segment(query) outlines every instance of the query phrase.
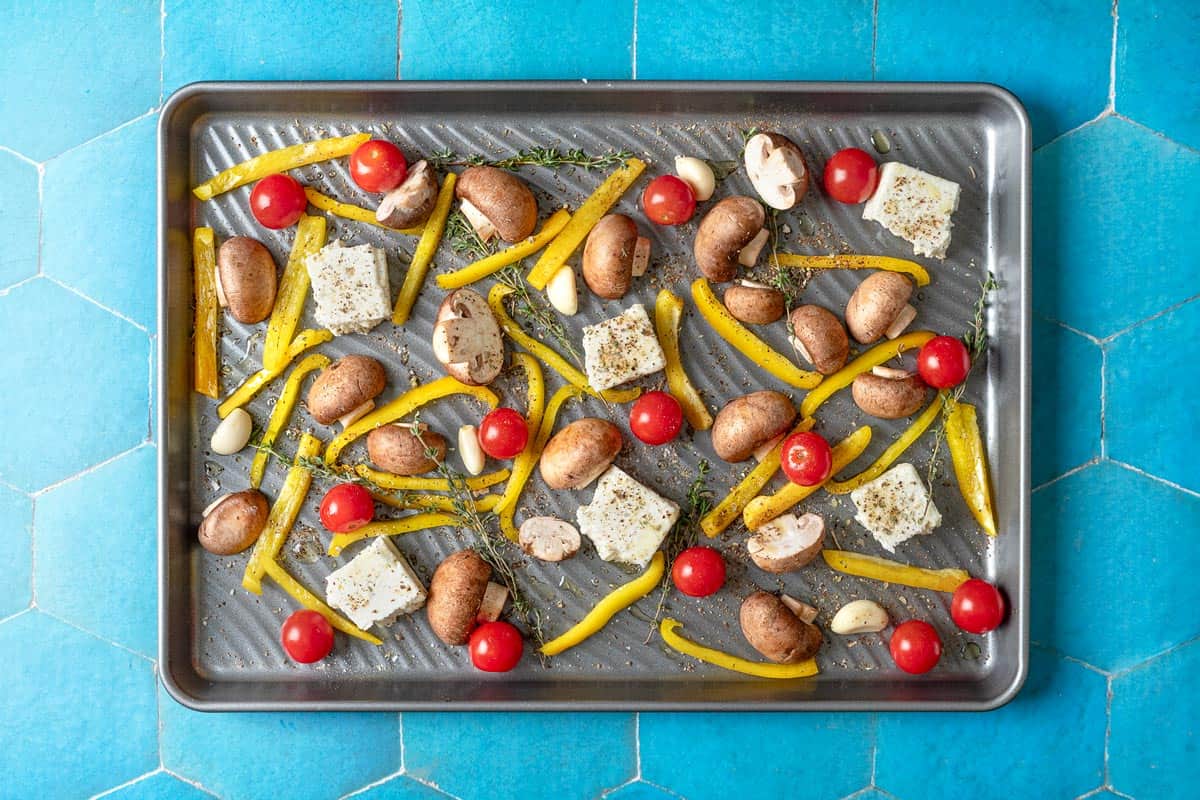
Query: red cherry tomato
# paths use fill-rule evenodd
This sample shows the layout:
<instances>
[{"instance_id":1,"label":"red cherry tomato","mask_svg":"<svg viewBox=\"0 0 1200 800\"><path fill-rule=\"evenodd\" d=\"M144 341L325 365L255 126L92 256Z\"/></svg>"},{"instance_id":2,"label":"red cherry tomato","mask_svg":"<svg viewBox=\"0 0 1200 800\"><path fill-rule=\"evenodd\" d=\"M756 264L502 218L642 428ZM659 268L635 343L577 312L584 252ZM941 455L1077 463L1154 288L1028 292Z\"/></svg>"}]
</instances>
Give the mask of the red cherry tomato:
<instances>
[{"instance_id":1,"label":"red cherry tomato","mask_svg":"<svg viewBox=\"0 0 1200 800\"><path fill-rule=\"evenodd\" d=\"M651 181L643 192L642 199L643 210L651 221L661 225L677 225L687 222L693 216L696 205L695 195L691 186L681 179L672 175L662 175Z\"/></svg>"},{"instance_id":2,"label":"red cherry tomato","mask_svg":"<svg viewBox=\"0 0 1200 800\"><path fill-rule=\"evenodd\" d=\"M311 663L321 660L331 652L334 641L334 630L330 623L318 612L306 609L296 611L285 620L281 629L281 641L286 651L293 660L302 663Z\"/></svg>"},{"instance_id":3,"label":"red cherry tomato","mask_svg":"<svg viewBox=\"0 0 1200 800\"><path fill-rule=\"evenodd\" d=\"M397 146L388 141L372 139L359 145L351 155L349 161L350 173L356 184L366 191L376 193L389 191L400 185L407 176L407 162L403 154Z\"/></svg>"},{"instance_id":4,"label":"red cherry tomato","mask_svg":"<svg viewBox=\"0 0 1200 800\"><path fill-rule=\"evenodd\" d=\"M638 398L630 409L630 427L635 436L644 443L652 445L662 445L674 439L681 429L683 416L680 404L671 394L661 391L650 391Z\"/></svg>"},{"instance_id":5,"label":"red cherry tomato","mask_svg":"<svg viewBox=\"0 0 1200 800\"><path fill-rule=\"evenodd\" d=\"M346 533L358 529L372 520L374 515L374 501L367 489L361 485L353 483L343 483L334 486L325 495L320 506L320 517L323 525L329 530L335 533Z\"/></svg>"},{"instance_id":6,"label":"red cherry tomato","mask_svg":"<svg viewBox=\"0 0 1200 800\"><path fill-rule=\"evenodd\" d=\"M307 200L302 185L289 175L278 173L263 178L256 183L251 192L250 201L251 212L257 221L265 227L272 229L282 229L295 224L303 214L307 206Z\"/></svg>"},{"instance_id":7,"label":"red cherry tomato","mask_svg":"<svg viewBox=\"0 0 1200 800\"><path fill-rule=\"evenodd\" d=\"M682 593L694 597L706 597L718 591L724 584L726 577L725 563L720 553L713 548L702 546L695 546L686 549L678 555L672 567L672 578L675 585Z\"/></svg>"},{"instance_id":8,"label":"red cherry tomato","mask_svg":"<svg viewBox=\"0 0 1200 800\"><path fill-rule=\"evenodd\" d=\"M512 625L503 621L494 621L482 624L472 631L469 641L469 649L472 662L477 669L489 672L506 672L514 668L521 658L523 651L523 642L520 632Z\"/></svg>"},{"instance_id":9,"label":"red cherry tomato","mask_svg":"<svg viewBox=\"0 0 1200 800\"><path fill-rule=\"evenodd\" d=\"M917 359L919 374L927 384L937 389L944 389L956 386L964 381L971 367L969 352L961 340L950 336L938 336L928 341L920 350Z\"/></svg>"},{"instance_id":10,"label":"red cherry tomato","mask_svg":"<svg viewBox=\"0 0 1200 800\"><path fill-rule=\"evenodd\" d=\"M801 486L812 486L820 484L828 478L832 471L832 450L826 439L819 434L809 431L792 434L784 440L781 450L781 468L790 481Z\"/></svg>"},{"instance_id":11,"label":"red cherry tomato","mask_svg":"<svg viewBox=\"0 0 1200 800\"><path fill-rule=\"evenodd\" d=\"M524 417L512 408L502 407L489 412L483 419L478 431L478 439L481 447L488 456L499 459L512 459L523 451L528 441L528 426Z\"/></svg>"},{"instance_id":12,"label":"red cherry tomato","mask_svg":"<svg viewBox=\"0 0 1200 800\"><path fill-rule=\"evenodd\" d=\"M878 168L873 158L863 150L856 148L846 148L835 153L825 165L823 181L826 192L834 199L840 202L850 204L864 203L873 194L878 184Z\"/></svg>"},{"instance_id":13,"label":"red cherry tomato","mask_svg":"<svg viewBox=\"0 0 1200 800\"><path fill-rule=\"evenodd\" d=\"M936 630L929 623L919 620L909 620L897 626L890 640L889 648L894 661L902 670L911 674L922 674L931 670L939 661L942 651L942 642Z\"/></svg>"},{"instance_id":14,"label":"red cherry tomato","mask_svg":"<svg viewBox=\"0 0 1200 800\"><path fill-rule=\"evenodd\" d=\"M980 579L970 579L959 586L954 592L951 607L952 618L961 629L970 633L981 634L986 633L998 627L1003 620L1005 613L1005 605L1003 597L997 588L989 583Z\"/></svg>"}]
</instances>

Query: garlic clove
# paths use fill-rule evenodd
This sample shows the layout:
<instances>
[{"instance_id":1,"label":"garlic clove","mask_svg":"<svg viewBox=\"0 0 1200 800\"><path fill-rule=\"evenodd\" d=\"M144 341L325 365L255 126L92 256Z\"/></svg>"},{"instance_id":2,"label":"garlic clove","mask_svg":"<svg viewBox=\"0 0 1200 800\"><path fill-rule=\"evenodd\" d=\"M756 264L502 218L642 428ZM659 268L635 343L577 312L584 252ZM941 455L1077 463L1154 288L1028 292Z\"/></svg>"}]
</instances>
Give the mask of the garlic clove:
<instances>
[{"instance_id":1,"label":"garlic clove","mask_svg":"<svg viewBox=\"0 0 1200 800\"><path fill-rule=\"evenodd\" d=\"M888 613L878 604L871 600L859 599L846 604L835 614L829 627L834 633L842 635L850 635L882 631L889 623Z\"/></svg>"}]
</instances>

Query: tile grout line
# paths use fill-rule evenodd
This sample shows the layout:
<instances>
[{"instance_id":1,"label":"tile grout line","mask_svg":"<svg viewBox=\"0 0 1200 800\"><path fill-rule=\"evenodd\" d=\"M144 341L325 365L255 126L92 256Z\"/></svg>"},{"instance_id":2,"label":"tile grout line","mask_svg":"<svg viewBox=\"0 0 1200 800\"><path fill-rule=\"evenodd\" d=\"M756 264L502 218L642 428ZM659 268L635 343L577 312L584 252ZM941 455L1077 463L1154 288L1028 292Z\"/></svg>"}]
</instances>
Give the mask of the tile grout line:
<instances>
[{"instance_id":1,"label":"tile grout line","mask_svg":"<svg viewBox=\"0 0 1200 800\"><path fill-rule=\"evenodd\" d=\"M397 0L396 49L396 65L395 76L397 80L401 80L401 67L403 55L402 42L403 18L403 0Z\"/></svg>"},{"instance_id":2,"label":"tile grout line","mask_svg":"<svg viewBox=\"0 0 1200 800\"><path fill-rule=\"evenodd\" d=\"M1110 674L1106 679L1106 723L1104 740L1102 786L1106 787L1110 786L1110 748L1112 724L1113 678Z\"/></svg>"},{"instance_id":3,"label":"tile grout line","mask_svg":"<svg viewBox=\"0 0 1200 800\"><path fill-rule=\"evenodd\" d=\"M873 788L878 788L876 783L877 773L877 761L879 737L879 725L878 714L873 714L873 740L871 758L871 766L869 786Z\"/></svg>"},{"instance_id":4,"label":"tile grout line","mask_svg":"<svg viewBox=\"0 0 1200 800\"><path fill-rule=\"evenodd\" d=\"M1110 58L1110 78L1107 105L1108 110L1115 111L1117 63L1118 29L1119 21L1119 0L1113 0L1111 8L1112 24L1112 32Z\"/></svg>"},{"instance_id":5,"label":"tile grout line","mask_svg":"<svg viewBox=\"0 0 1200 800\"><path fill-rule=\"evenodd\" d=\"M34 274L20 280L10 285L0 289L0 297L6 296L13 291L42 277L40 274Z\"/></svg>"},{"instance_id":6,"label":"tile grout line","mask_svg":"<svg viewBox=\"0 0 1200 800\"><path fill-rule=\"evenodd\" d=\"M1196 497L1200 497L1200 491L1194 490L1153 474L1132 464L1116 459L1109 457L1106 460L1117 466L1167 486L1185 494Z\"/></svg>"},{"instance_id":7,"label":"tile grout line","mask_svg":"<svg viewBox=\"0 0 1200 800\"><path fill-rule=\"evenodd\" d=\"M33 610L33 606L31 605L6 617L0 618L0 626L19 617Z\"/></svg>"},{"instance_id":8,"label":"tile grout line","mask_svg":"<svg viewBox=\"0 0 1200 800\"><path fill-rule=\"evenodd\" d=\"M168 775L205 793L215 798L219 798L215 791L210 789L197 780L192 779L164 767L162 769L163 773Z\"/></svg>"},{"instance_id":9,"label":"tile grout line","mask_svg":"<svg viewBox=\"0 0 1200 800\"><path fill-rule=\"evenodd\" d=\"M370 790L378 787L404 775L403 770L401 769L380 778L370 783L348 793L340 796L340 800L348 800L353 797L358 796Z\"/></svg>"},{"instance_id":10,"label":"tile grout line","mask_svg":"<svg viewBox=\"0 0 1200 800\"><path fill-rule=\"evenodd\" d=\"M1074 334L1086 339L1093 344L1098 346L1102 346L1104 340L1080 329L1074 327L1063 321L1039 312L1034 312L1035 316L1049 323L1060 327Z\"/></svg>"},{"instance_id":11,"label":"tile grout line","mask_svg":"<svg viewBox=\"0 0 1200 800\"><path fill-rule=\"evenodd\" d=\"M1047 488L1060 481L1093 466L1100 464L1104 459L1100 456L1096 456L1072 468L1061 474L1056 476L1045 482L1036 486L1031 489L1031 494L1036 493Z\"/></svg>"},{"instance_id":12,"label":"tile grout line","mask_svg":"<svg viewBox=\"0 0 1200 800\"><path fill-rule=\"evenodd\" d=\"M634 712L634 719L635 771L634 781L642 778L642 761L640 735L640 712Z\"/></svg>"},{"instance_id":13,"label":"tile grout line","mask_svg":"<svg viewBox=\"0 0 1200 800\"><path fill-rule=\"evenodd\" d=\"M406 770L406 751L405 746L403 713L401 711L397 716L399 751L399 773L403 775Z\"/></svg>"},{"instance_id":14,"label":"tile grout line","mask_svg":"<svg viewBox=\"0 0 1200 800\"><path fill-rule=\"evenodd\" d=\"M144 333L149 333L149 329L145 326L122 313L108 306L93 298L76 288L51 275L42 275L44 279L61 287L116 317L128 323Z\"/></svg>"},{"instance_id":15,"label":"tile grout line","mask_svg":"<svg viewBox=\"0 0 1200 800\"><path fill-rule=\"evenodd\" d=\"M166 8L166 0L160 0L160 53L159 74L160 80L159 105L161 106L165 99L165 23L167 15Z\"/></svg>"},{"instance_id":16,"label":"tile grout line","mask_svg":"<svg viewBox=\"0 0 1200 800\"><path fill-rule=\"evenodd\" d=\"M161 692L158 688L162 678L160 673L161 667L160 662L155 661L153 670L155 681L156 730L155 731L155 738L159 763L160 768L165 769L165 765L163 757L162 736L163 729Z\"/></svg>"},{"instance_id":17,"label":"tile grout line","mask_svg":"<svg viewBox=\"0 0 1200 800\"><path fill-rule=\"evenodd\" d=\"M877 52L878 22L879 0L873 0L872 27L871 66L871 79L875 81L877 72Z\"/></svg>"},{"instance_id":18,"label":"tile grout line","mask_svg":"<svg viewBox=\"0 0 1200 800\"><path fill-rule=\"evenodd\" d=\"M157 348L157 335L152 333L149 336L148 377L148 409L146 442L154 444L155 435L154 424L155 398L155 371Z\"/></svg>"},{"instance_id":19,"label":"tile grout line","mask_svg":"<svg viewBox=\"0 0 1200 800\"><path fill-rule=\"evenodd\" d=\"M633 0L632 19L631 52L631 80L637 80L637 60L638 26L639 0Z\"/></svg>"},{"instance_id":20,"label":"tile grout line","mask_svg":"<svg viewBox=\"0 0 1200 800\"><path fill-rule=\"evenodd\" d=\"M1037 647L1045 651L1049 654L1057 657L1067 662L1076 664L1092 672L1107 678L1115 674L1113 671L1109 671L1075 656L1069 654L1052 645L1031 639L1030 642L1031 647Z\"/></svg>"},{"instance_id":21,"label":"tile grout line","mask_svg":"<svg viewBox=\"0 0 1200 800\"><path fill-rule=\"evenodd\" d=\"M1200 299L1200 293L1184 299L1153 314L1137 321L1097 341L1098 344L1107 344L1112 342L1116 339L1164 316L1178 310L1195 301Z\"/></svg>"},{"instance_id":22,"label":"tile grout line","mask_svg":"<svg viewBox=\"0 0 1200 800\"><path fill-rule=\"evenodd\" d=\"M1055 136L1048 141L1034 148L1035 151L1042 150L1073 134L1081 131L1111 116L1116 116L1115 112L1106 108L1094 117L1074 127Z\"/></svg>"},{"instance_id":23,"label":"tile grout line","mask_svg":"<svg viewBox=\"0 0 1200 800\"><path fill-rule=\"evenodd\" d=\"M36 577L37 557L36 534L36 522L38 502L36 497L30 497L29 533L30 541L30 608L37 608L37 582Z\"/></svg>"},{"instance_id":24,"label":"tile grout line","mask_svg":"<svg viewBox=\"0 0 1200 800\"><path fill-rule=\"evenodd\" d=\"M41 163L7 146L0 144L0 152L6 153L32 166L38 167Z\"/></svg>"},{"instance_id":25,"label":"tile grout line","mask_svg":"<svg viewBox=\"0 0 1200 800\"><path fill-rule=\"evenodd\" d=\"M98 470L146 446L151 443L144 440L127 449L89 466L78 472L47 485L30 493L29 497L35 500L39 497Z\"/></svg>"},{"instance_id":26,"label":"tile grout line","mask_svg":"<svg viewBox=\"0 0 1200 800\"><path fill-rule=\"evenodd\" d=\"M41 163L45 164L74 152L95 142L145 119L159 112L161 106L156 104L137 116L119 124L88 139L72 146L48 158Z\"/></svg>"},{"instance_id":27,"label":"tile grout line","mask_svg":"<svg viewBox=\"0 0 1200 800\"><path fill-rule=\"evenodd\" d=\"M1099 373L1100 384L1099 407L1100 441L1100 459L1107 457L1107 423L1106 419L1107 409L1107 382L1108 346L1100 345L1101 361Z\"/></svg>"},{"instance_id":28,"label":"tile grout line","mask_svg":"<svg viewBox=\"0 0 1200 800\"><path fill-rule=\"evenodd\" d=\"M132 786L162 772L161 766L153 770L137 776L122 783L106 789L98 793L89 796L89 800L98 800L111 795L116 792Z\"/></svg>"},{"instance_id":29,"label":"tile grout line","mask_svg":"<svg viewBox=\"0 0 1200 800\"><path fill-rule=\"evenodd\" d=\"M42 613L99 641L124 651L150 664L154 669L157 665L154 659L127 646L107 638L62 617L57 614L39 606L38 610Z\"/></svg>"},{"instance_id":30,"label":"tile grout line","mask_svg":"<svg viewBox=\"0 0 1200 800\"><path fill-rule=\"evenodd\" d=\"M1188 151L1194 153L1200 153L1200 148L1177 140L1163 132L1155 129L1118 111L1114 111L1113 116L1150 133L1159 138Z\"/></svg>"},{"instance_id":31,"label":"tile grout line","mask_svg":"<svg viewBox=\"0 0 1200 800\"><path fill-rule=\"evenodd\" d=\"M38 163L36 167L38 179L37 189L38 199L37 226L37 256L36 260L37 266L36 276L44 275L43 253L44 249L44 190L45 164Z\"/></svg>"}]
</instances>

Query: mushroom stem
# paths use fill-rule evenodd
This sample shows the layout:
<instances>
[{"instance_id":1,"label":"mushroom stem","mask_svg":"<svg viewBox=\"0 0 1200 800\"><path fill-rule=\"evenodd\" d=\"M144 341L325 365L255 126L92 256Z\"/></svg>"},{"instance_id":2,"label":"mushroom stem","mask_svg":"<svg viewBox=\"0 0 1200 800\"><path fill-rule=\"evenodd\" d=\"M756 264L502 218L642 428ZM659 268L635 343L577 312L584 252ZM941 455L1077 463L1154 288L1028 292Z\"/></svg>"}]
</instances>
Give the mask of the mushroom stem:
<instances>
[{"instance_id":1,"label":"mushroom stem","mask_svg":"<svg viewBox=\"0 0 1200 800\"><path fill-rule=\"evenodd\" d=\"M818 612L816 608L786 594L782 594L780 598L784 605L796 615L803 622L810 624L816 619Z\"/></svg>"},{"instance_id":2,"label":"mushroom stem","mask_svg":"<svg viewBox=\"0 0 1200 800\"><path fill-rule=\"evenodd\" d=\"M227 493L220 496L211 503L203 510L201 515L202 519L208 517L211 512L226 499L230 497L233 493Z\"/></svg>"},{"instance_id":3,"label":"mushroom stem","mask_svg":"<svg viewBox=\"0 0 1200 800\"><path fill-rule=\"evenodd\" d=\"M632 266L632 276L637 277L644 275L648 267L651 249L651 242L647 237L639 236L636 241L633 257Z\"/></svg>"},{"instance_id":4,"label":"mushroom stem","mask_svg":"<svg viewBox=\"0 0 1200 800\"><path fill-rule=\"evenodd\" d=\"M496 621L500 617L508 598L508 589L504 585L489 581L486 588L477 613L476 618L479 623Z\"/></svg>"},{"instance_id":5,"label":"mushroom stem","mask_svg":"<svg viewBox=\"0 0 1200 800\"><path fill-rule=\"evenodd\" d=\"M912 376L913 373L902 368L895 368L880 365L872 368L871 373L879 377L892 380L904 380Z\"/></svg>"},{"instance_id":6,"label":"mushroom stem","mask_svg":"<svg viewBox=\"0 0 1200 800\"><path fill-rule=\"evenodd\" d=\"M481 240L486 243L497 234L497 229L484 213L464 197L461 202L461 210Z\"/></svg>"},{"instance_id":7,"label":"mushroom stem","mask_svg":"<svg viewBox=\"0 0 1200 800\"><path fill-rule=\"evenodd\" d=\"M769 232L767 228L762 228L750 242L739 251L738 258L738 263L747 267L752 267L756 264L762 250L769 238Z\"/></svg>"},{"instance_id":8,"label":"mushroom stem","mask_svg":"<svg viewBox=\"0 0 1200 800\"><path fill-rule=\"evenodd\" d=\"M342 426L343 429L347 428L370 411L375 407L375 403L373 399L369 399L364 402L347 413L338 419L338 423Z\"/></svg>"},{"instance_id":9,"label":"mushroom stem","mask_svg":"<svg viewBox=\"0 0 1200 800\"><path fill-rule=\"evenodd\" d=\"M773 448L781 442L786 435L786 433L778 436L762 444L754 451L753 456L757 462L762 462L766 456L770 453Z\"/></svg>"},{"instance_id":10,"label":"mushroom stem","mask_svg":"<svg viewBox=\"0 0 1200 800\"><path fill-rule=\"evenodd\" d=\"M219 268L214 268L215 283L215 287L219 308L225 308L229 305L224 290L221 279Z\"/></svg>"},{"instance_id":11,"label":"mushroom stem","mask_svg":"<svg viewBox=\"0 0 1200 800\"><path fill-rule=\"evenodd\" d=\"M888 327L885 332L885 336L890 340L894 339L900 336L904 331L914 320L917 314L915 307L910 304L907 304L899 313L895 319Z\"/></svg>"}]
</instances>

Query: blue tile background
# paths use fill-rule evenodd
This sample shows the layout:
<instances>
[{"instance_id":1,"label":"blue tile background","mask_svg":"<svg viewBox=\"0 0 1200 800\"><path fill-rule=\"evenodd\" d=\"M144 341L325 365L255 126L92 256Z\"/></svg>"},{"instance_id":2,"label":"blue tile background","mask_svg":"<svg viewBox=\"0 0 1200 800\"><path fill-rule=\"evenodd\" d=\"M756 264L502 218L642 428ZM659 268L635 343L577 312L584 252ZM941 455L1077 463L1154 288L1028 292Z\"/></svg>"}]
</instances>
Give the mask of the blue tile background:
<instances>
[{"instance_id":1,"label":"blue tile background","mask_svg":"<svg viewBox=\"0 0 1200 800\"><path fill-rule=\"evenodd\" d=\"M109 796L121 798L360 797L375 800L501 797L646 799L791 796L907 800L943 797L1178 797L1200 780L1194 676L1200 668L1197 564L1200 523L1196 347L1200 324L1200 10L1187 1L1077 0L941 4L936 12L908 0L833 0L822 4L764 3L731 19L728 4L624 0L617 4L393 0L318 3L68 2L51 14L33 4L0 0L0 334L10 420L0 453L0 798ZM1033 651L1029 683L1014 703L989 715L941 714L201 715L180 708L154 685L153 435L148 419L150 350L154 340L153 113L174 88L195 80L389 78L983 79L1010 86L1029 106L1035 133L1034 433L1033 556ZM273 753L258 770L246 752L265 740Z\"/></svg>"}]
</instances>

